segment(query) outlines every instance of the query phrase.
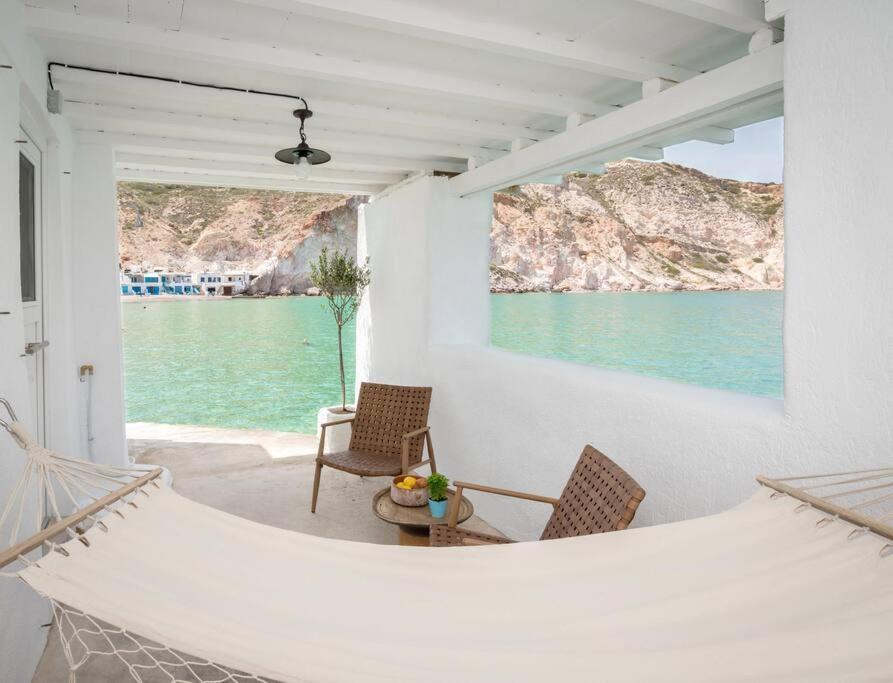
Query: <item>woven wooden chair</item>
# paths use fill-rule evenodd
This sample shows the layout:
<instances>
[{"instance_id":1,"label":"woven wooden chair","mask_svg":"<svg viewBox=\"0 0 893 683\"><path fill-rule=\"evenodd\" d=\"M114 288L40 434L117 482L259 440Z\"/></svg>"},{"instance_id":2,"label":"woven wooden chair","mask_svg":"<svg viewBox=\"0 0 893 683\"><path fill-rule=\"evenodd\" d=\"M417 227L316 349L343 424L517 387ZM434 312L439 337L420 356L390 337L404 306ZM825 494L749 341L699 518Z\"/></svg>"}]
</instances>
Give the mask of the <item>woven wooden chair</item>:
<instances>
[{"instance_id":1,"label":"woven wooden chair","mask_svg":"<svg viewBox=\"0 0 893 683\"><path fill-rule=\"evenodd\" d=\"M429 463L432 471L437 471L430 431L427 423L432 389L428 387L399 386L363 382L361 387L356 411L353 416L321 425L321 429L313 488L311 511L315 513L322 467L326 466L361 476L395 476ZM348 451L324 454L326 429L332 426L350 422L352 431ZM422 461L423 449L427 445L428 459Z\"/></svg>"},{"instance_id":2,"label":"woven wooden chair","mask_svg":"<svg viewBox=\"0 0 893 683\"><path fill-rule=\"evenodd\" d=\"M458 509L457 503L465 489L547 503L553 505L553 512L539 540L578 536L620 530L628 527L645 495L644 489L626 472L609 458L588 444L584 449L560 497L554 498L455 481L456 494L451 501L447 524L431 526L430 546L451 546L511 543L511 539L456 527Z\"/></svg>"}]
</instances>

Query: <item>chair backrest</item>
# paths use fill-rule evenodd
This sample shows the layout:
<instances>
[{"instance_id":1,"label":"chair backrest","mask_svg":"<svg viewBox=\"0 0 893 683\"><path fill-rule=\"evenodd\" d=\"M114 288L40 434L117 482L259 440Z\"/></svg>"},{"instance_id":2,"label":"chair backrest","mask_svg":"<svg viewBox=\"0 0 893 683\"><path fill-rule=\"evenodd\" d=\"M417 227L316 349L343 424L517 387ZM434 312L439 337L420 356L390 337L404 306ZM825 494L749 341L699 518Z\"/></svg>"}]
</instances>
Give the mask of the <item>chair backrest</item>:
<instances>
[{"instance_id":1,"label":"chair backrest","mask_svg":"<svg viewBox=\"0 0 893 683\"><path fill-rule=\"evenodd\" d=\"M402 456L402 436L427 425L432 389L428 387L399 386L363 382L361 386L355 417L353 423L350 449L391 456L399 460ZM414 465L422 460L424 434L410 440L409 462Z\"/></svg>"},{"instance_id":2,"label":"chair backrest","mask_svg":"<svg viewBox=\"0 0 893 683\"><path fill-rule=\"evenodd\" d=\"M631 522L639 505L645 496L645 491L628 473L606 456L588 444L584 449L541 536L541 540L585 535L625 529Z\"/></svg>"}]
</instances>

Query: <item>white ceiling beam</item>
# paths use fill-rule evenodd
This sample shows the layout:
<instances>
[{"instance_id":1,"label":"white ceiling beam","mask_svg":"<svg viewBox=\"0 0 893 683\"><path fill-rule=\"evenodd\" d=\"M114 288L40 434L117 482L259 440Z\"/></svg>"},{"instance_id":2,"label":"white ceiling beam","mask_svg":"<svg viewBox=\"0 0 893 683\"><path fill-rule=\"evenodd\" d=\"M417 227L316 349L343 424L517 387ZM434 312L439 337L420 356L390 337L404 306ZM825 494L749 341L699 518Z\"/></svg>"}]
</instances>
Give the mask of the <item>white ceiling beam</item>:
<instances>
[{"instance_id":1,"label":"white ceiling beam","mask_svg":"<svg viewBox=\"0 0 893 683\"><path fill-rule=\"evenodd\" d=\"M692 132L690 135L680 136L675 136L668 141L661 141L663 147L694 140L719 144L727 144L734 141L734 130L712 126L707 126ZM646 99L662 92L677 84L677 82L656 78L642 83L642 98Z\"/></svg>"},{"instance_id":2,"label":"white ceiling beam","mask_svg":"<svg viewBox=\"0 0 893 683\"><path fill-rule=\"evenodd\" d=\"M420 69L410 64L371 63L305 49L271 47L254 43L222 39L200 34L180 31L163 31L156 28L91 16L87 16L26 6L24 12L30 31L37 35L53 39L80 40L88 44L110 46L128 51L139 50L154 54L212 60L220 64L251 68L385 89L395 89L407 92L431 93L452 98L504 106L526 111L563 116L572 111L601 114L616 110L614 106L593 102L586 98L551 92L533 92L507 84L478 81Z\"/></svg>"},{"instance_id":3,"label":"white ceiling beam","mask_svg":"<svg viewBox=\"0 0 893 683\"><path fill-rule=\"evenodd\" d=\"M141 170L116 169L116 178L121 181L218 187L229 187L315 193L358 195L372 195L384 189L385 185L345 185L297 178L279 180L252 176L241 176Z\"/></svg>"},{"instance_id":4,"label":"white ceiling beam","mask_svg":"<svg viewBox=\"0 0 893 683\"><path fill-rule=\"evenodd\" d=\"M566 116L565 125L565 130L575 128L592 119L593 117L582 114L578 112L573 112Z\"/></svg>"},{"instance_id":5,"label":"white ceiling beam","mask_svg":"<svg viewBox=\"0 0 893 683\"><path fill-rule=\"evenodd\" d=\"M664 156L662 148L651 146L643 146L630 150L625 156L627 157L650 161L658 161L662 160Z\"/></svg>"},{"instance_id":6,"label":"white ceiling beam","mask_svg":"<svg viewBox=\"0 0 893 683\"><path fill-rule=\"evenodd\" d=\"M677 81L660 78L647 79L642 84L642 99L647 98L655 95L677 84Z\"/></svg>"},{"instance_id":7,"label":"white ceiling beam","mask_svg":"<svg viewBox=\"0 0 893 683\"><path fill-rule=\"evenodd\" d=\"M290 179L295 177L293 168L274 160L267 164L237 161L176 157L126 152L117 152L115 159L117 168L136 170L147 170L264 177L275 179ZM373 185L378 184L389 185L403 180L407 174L366 171L356 171L334 168L324 165L313 167L313 179L336 183Z\"/></svg>"},{"instance_id":8,"label":"white ceiling beam","mask_svg":"<svg viewBox=\"0 0 893 683\"><path fill-rule=\"evenodd\" d=\"M650 98L633 103L616 114L604 116L455 177L449 181L453 194L464 196L483 191L493 191L516 183L517 179L571 170L575 167L617 159L642 146L653 145L662 137L717 124L721 119L745 108L764 106L768 100L781 98L784 76L782 43L745 57L678 85Z\"/></svg>"},{"instance_id":9,"label":"white ceiling beam","mask_svg":"<svg viewBox=\"0 0 893 683\"><path fill-rule=\"evenodd\" d=\"M511 151L514 152L519 151L524 148L535 142L535 140L524 138L517 138L511 141Z\"/></svg>"},{"instance_id":10,"label":"white ceiling beam","mask_svg":"<svg viewBox=\"0 0 893 683\"><path fill-rule=\"evenodd\" d=\"M65 117L74 122L106 126L112 121L121 122L129 131L140 132L140 126L155 132L163 131L179 135L217 136L224 140L238 134L238 140L271 144L271 156L279 149L295 145L298 141L297 125L272 124L254 120L240 120L188 113L168 112L150 109L65 101ZM398 149L410 156L450 157L458 159L474 156L487 160L501 156L504 151L469 145L356 133L343 130L331 130L318 125L307 131L311 144L334 154L336 150L387 154L390 150Z\"/></svg>"},{"instance_id":11,"label":"white ceiling beam","mask_svg":"<svg viewBox=\"0 0 893 683\"><path fill-rule=\"evenodd\" d=\"M144 102L155 102L156 108L178 104L221 111L252 112L258 117L292 120L291 111L298 105L294 99L222 90L216 90L128 76L97 73L62 67L53 67L54 83L71 99L84 99L79 93L89 93L92 98L97 92L109 98L126 98L129 103L141 97ZM412 126L435 131L447 138L455 134L461 134L508 141L519 137L540 140L551 136L555 132L495 121L477 120L384 107L378 107L313 97L310 106L320 120L327 115L375 123Z\"/></svg>"},{"instance_id":12,"label":"white ceiling beam","mask_svg":"<svg viewBox=\"0 0 893 683\"><path fill-rule=\"evenodd\" d=\"M715 144L729 144L734 142L735 138L735 130L717 126L706 126L692 131L688 136L691 140L695 140Z\"/></svg>"},{"instance_id":13,"label":"white ceiling beam","mask_svg":"<svg viewBox=\"0 0 893 683\"><path fill-rule=\"evenodd\" d=\"M748 44L748 52L751 54L767 48L783 40L784 38L784 32L779 28L770 26L754 32Z\"/></svg>"},{"instance_id":14,"label":"white ceiling beam","mask_svg":"<svg viewBox=\"0 0 893 683\"><path fill-rule=\"evenodd\" d=\"M415 3L396 0L291 0L239 0L241 3L378 30L416 37L465 48L469 48L617 78L639 81L654 77L662 77L680 81L699 75L697 71L627 53L603 49L595 45L577 41L569 41L567 36L548 36L539 31L520 29L508 23L495 23L476 20L470 13L446 12Z\"/></svg>"},{"instance_id":15,"label":"white ceiling beam","mask_svg":"<svg viewBox=\"0 0 893 683\"><path fill-rule=\"evenodd\" d=\"M111 145L116 151L155 154L188 158L203 158L227 160L253 160L263 164L271 158L270 148L261 145L234 143L227 139L213 140L198 140L185 137L163 136L85 129L78 129L74 132L79 141ZM466 170L465 162L424 159L415 159L375 154L340 153L331 161L332 167L376 170L381 171L396 171L406 173L429 170L456 173Z\"/></svg>"},{"instance_id":16,"label":"white ceiling beam","mask_svg":"<svg viewBox=\"0 0 893 683\"><path fill-rule=\"evenodd\" d=\"M752 33L767 26L763 0L638 0L638 2L663 9L708 23L743 33Z\"/></svg>"},{"instance_id":17,"label":"white ceiling beam","mask_svg":"<svg viewBox=\"0 0 893 683\"><path fill-rule=\"evenodd\" d=\"M589 165L583 166L577 169L578 171L587 173L593 175L604 175L606 172L606 166L603 164L593 164Z\"/></svg>"}]
</instances>

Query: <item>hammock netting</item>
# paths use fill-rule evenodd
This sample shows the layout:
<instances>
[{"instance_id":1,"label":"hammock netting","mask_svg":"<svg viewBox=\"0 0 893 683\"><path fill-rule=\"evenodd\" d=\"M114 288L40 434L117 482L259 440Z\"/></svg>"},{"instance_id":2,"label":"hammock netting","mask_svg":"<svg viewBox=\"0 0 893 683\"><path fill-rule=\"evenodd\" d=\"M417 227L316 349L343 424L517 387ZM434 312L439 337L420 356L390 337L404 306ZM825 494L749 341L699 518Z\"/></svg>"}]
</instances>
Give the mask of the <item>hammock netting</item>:
<instances>
[{"instance_id":1,"label":"hammock netting","mask_svg":"<svg viewBox=\"0 0 893 683\"><path fill-rule=\"evenodd\" d=\"M258 524L193 502L152 481L83 523L41 557L26 558L16 575L51 602L70 671L88 681L95 661L111 658L136 681L284 681L472 681L613 680L636 681L885 680L893 669L893 566L888 539L766 488L730 511L690 521L591 536L507 545L433 549L376 545L321 538ZM94 480L84 473L91 467L46 451L18 434L44 483L53 488L61 475L82 507L72 480L97 497L137 475L103 468ZM855 475L863 511L885 503L883 487L893 484L893 470ZM839 479L814 482L813 492L833 495Z\"/></svg>"}]
</instances>

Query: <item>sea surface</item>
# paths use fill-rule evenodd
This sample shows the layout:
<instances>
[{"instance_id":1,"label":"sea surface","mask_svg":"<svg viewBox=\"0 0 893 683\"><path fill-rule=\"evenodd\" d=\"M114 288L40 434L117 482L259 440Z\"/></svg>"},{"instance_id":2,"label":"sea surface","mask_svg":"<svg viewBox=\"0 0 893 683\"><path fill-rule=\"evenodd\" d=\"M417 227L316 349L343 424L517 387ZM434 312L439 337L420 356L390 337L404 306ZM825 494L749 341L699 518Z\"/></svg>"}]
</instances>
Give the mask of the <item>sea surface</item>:
<instances>
[{"instance_id":1,"label":"sea surface","mask_svg":"<svg viewBox=\"0 0 893 683\"><path fill-rule=\"evenodd\" d=\"M319 298L294 297L261 299L146 301L123 304L124 346L127 420L314 433L317 408L340 402L336 331L331 315ZM492 345L520 352L647 374L688 383L777 398L782 398L782 292L679 292L492 295ZM344 332L348 387L353 386L354 332L352 326Z\"/></svg>"}]
</instances>

